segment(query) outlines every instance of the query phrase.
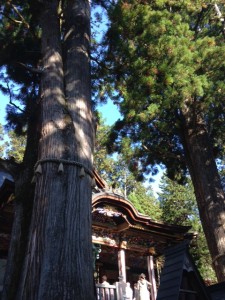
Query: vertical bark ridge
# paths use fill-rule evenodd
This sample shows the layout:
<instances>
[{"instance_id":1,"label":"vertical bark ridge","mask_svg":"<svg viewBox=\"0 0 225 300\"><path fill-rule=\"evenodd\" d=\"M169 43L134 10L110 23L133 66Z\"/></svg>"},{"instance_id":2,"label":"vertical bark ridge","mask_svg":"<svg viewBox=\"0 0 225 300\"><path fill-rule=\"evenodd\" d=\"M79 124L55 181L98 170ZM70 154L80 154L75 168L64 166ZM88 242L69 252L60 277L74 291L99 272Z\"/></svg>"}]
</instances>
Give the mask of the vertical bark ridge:
<instances>
[{"instance_id":1,"label":"vertical bark ridge","mask_svg":"<svg viewBox=\"0 0 225 300\"><path fill-rule=\"evenodd\" d=\"M183 119L184 144L187 158L187 163L193 183L201 220L211 256L218 281L221 282L225 280L225 240L224 236L225 218L225 197L214 158L211 144L205 123L201 115L196 113L196 109L189 108L193 106L189 104L186 108L185 106L182 111Z\"/></svg>"}]
</instances>

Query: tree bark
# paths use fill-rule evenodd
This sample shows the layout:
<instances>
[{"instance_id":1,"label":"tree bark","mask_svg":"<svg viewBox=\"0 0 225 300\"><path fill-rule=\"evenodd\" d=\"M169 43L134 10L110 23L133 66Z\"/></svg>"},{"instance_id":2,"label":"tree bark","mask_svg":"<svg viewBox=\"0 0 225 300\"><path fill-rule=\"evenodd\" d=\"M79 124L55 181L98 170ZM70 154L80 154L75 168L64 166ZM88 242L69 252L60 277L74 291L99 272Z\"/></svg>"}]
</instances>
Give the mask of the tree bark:
<instances>
[{"instance_id":1,"label":"tree bark","mask_svg":"<svg viewBox=\"0 0 225 300\"><path fill-rule=\"evenodd\" d=\"M32 209L33 195L28 196L30 194L25 192L26 196L21 194L15 199L14 210L14 219L9 250L7 259L7 263L6 272L4 277L4 281L2 295L1 300L14 300L18 287L21 274L22 267L24 259L24 254L26 250L29 229ZM18 196L18 189L26 189L21 193L28 191L28 187L32 188L30 184L30 175L27 179L26 171L21 173L21 179L23 178L24 182L18 181L16 183L16 187L15 192Z\"/></svg>"},{"instance_id":2,"label":"tree bark","mask_svg":"<svg viewBox=\"0 0 225 300\"><path fill-rule=\"evenodd\" d=\"M16 299L16 294L18 290L24 259L28 241L29 230L33 205L34 193L34 185L32 182L34 165L37 159L37 148L40 132L38 127L40 104L39 99L33 99L32 96L28 103L30 112L27 129L27 144L22 165L16 165L16 169L11 172L15 181L14 219L9 250L8 252L6 272L5 272L3 288L1 300L12 300Z\"/></svg>"},{"instance_id":3,"label":"tree bark","mask_svg":"<svg viewBox=\"0 0 225 300\"><path fill-rule=\"evenodd\" d=\"M186 101L186 102L182 110L183 122L184 146L187 159L187 163L192 180L198 205L200 217L207 242L212 259L213 264L218 281L221 282L225 280L225 238L224 234L225 222L225 197L216 165L212 147L204 120L200 113L199 113L194 101Z\"/></svg>"},{"instance_id":4,"label":"tree bark","mask_svg":"<svg viewBox=\"0 0 225 300\"><path fill-rule=\"evenodd\" d=\"M36 179L34 202L28 247L19 289L16 299L25 300L65 299L94 300L91 227L91 179L93 143L93 131L90 101L90 68L89 64L90 10L88 1L67 1L67 28L65 34L65 78L61 46L61 36L59 20L57 13L59 4L58 0L43 1L41 17L43 66L41 101L41 137L39 147L39 160L36 165L39 170ZM86 171L85 177L80 177L81 165Z\"/></svg>"}]
</instances>

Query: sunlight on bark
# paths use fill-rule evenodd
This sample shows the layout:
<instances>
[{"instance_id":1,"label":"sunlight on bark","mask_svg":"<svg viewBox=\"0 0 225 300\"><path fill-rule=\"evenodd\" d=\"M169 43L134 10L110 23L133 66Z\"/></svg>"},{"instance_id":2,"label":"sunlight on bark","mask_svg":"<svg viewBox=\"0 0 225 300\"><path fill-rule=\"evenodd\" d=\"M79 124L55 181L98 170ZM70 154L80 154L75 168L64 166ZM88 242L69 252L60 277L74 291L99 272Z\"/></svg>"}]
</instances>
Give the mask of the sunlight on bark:
<instances>
[{"instance_id":1,"label":"sunlight on bark","mask_svg":"<svg viewBox=\"0 0 225 300\"><path fill-rule=\"evenodd\" d=\"M84 158L90 157L91 150L90 146L89 139L87 139L87 131L86 133L87 126L85 126L85 124L90 123L90 115L87 110L86 102L85 100L81 98L82 99L77 100L76 107L76 111L80 111L79 112L80 123L78 127L75 121L74 124L75 129L76 127L75 135L76 133L76 138L80 143L80 148L82 151L82 153L80 153L81 157Z\"/></svg>"}]
</instances>

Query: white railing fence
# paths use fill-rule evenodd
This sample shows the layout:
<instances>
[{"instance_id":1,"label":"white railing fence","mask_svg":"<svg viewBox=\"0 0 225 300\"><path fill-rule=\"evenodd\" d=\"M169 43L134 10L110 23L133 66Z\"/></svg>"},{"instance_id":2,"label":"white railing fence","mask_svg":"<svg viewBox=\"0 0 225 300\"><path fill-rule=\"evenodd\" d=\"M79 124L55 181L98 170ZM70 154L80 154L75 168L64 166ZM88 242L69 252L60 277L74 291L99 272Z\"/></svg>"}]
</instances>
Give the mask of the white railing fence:
<instances>
[{"instance_id":1,"label":"white railing fence","mask_svg":"<svg viewBox=\"0 0 225 300\"><path fill-rule=\"evenodd\" d=\"M116 286L114 285L106 285L108 286L101 284L96 284L97 298L97 300L119 300L117 299Z\"/></svg>"}]
</instances>

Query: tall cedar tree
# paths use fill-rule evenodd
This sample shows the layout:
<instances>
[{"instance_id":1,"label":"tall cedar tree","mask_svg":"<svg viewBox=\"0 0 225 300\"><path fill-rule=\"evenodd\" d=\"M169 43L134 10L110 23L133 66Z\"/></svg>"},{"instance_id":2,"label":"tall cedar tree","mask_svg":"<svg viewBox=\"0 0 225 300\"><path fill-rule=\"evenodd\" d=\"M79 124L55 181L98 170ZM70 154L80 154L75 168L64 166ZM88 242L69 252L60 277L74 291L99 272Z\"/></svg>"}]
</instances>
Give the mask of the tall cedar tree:
<instances>
[{"instance_id":1,"label":"tall cedar tree","mask_svg":"<svg viewBox=\"0 0 225 300\"><path fill-rule=\"evenodd\" d=\"M6 66L6 71L4 75L14 80L17 84L21 84L21 92L15 98L25 95L32 101L26 117L31 120L31 125L27 127L27 146L21 171L16 179L16 210L2 299L74 299L85 300L94 299L93 272L91 238L91 197L93 138L94 134L90 101L90 63L89 59L90 27L90 6L89 1L70 0L66 1L51 0L37 1L8 1L1 6L3 25L12 26L12 35L8 41L3 34L4 45L1 58L1 66ZM28 80L19 80L19 75L24 73L28 76L36 76L36 81L32 78L30 82L30 86L35 83L36 98L32 99L28 97ZM37 169L35 189L31 184L33 166ZM18 46L18 52L12 52L11 60L7 52L13 44L14 37L14 44ZM24 55L25 51L39 54L30 59ZM86 171L86 176L80 177L81 165ZM28 187L28 194L22 187ZM23 113L27 110L27 101Z\"/></svg>"},{"instance_id":2,"label":"tall cedar tree","mask_svg":"<svg viewBox=\"0 0 225 300\"><path fill-rule=\"evenodd\" d=\"M13 128L17 133L21 133L26 126L27 134L27 145L22 164L15 164L14 160L1 161L1 165L14 176L15 186L14 221L11 236L12 236L9 250L2 294L2 299L16 299L19 283L21 276L27 243L32 211L34 195L34 185L30 182L33 175L33 168L37 159L38 142L40 135L40 128L39 124L40 112L40 101L38 100L40 72L30 72L31 67L37 67L40 57L40 28L37 24L37 19L29 12L29 6L27 1L5 1L1 5L0 15L1 19L0 28L0 37L2 46L0 51L1 81L0 87L2 92L9 96L10 104L7 108L7 123L8 127ZM13 82L11 85L10 80Z\"/></svg>"},{"instance_id":3,"label":"tall cedar tree","mask_svg":"<svg viewBox=\"0 0 225 300\"><path fill-rule=\"evenodd\" d=\"M105 54L102 61L107 65L101 71L101 76L105 76L105 85L101 86L100 93L108 89L115 103L119 105L123 119L117 121L111 134L111 140L109 147L111 151L122 149L121 142L124 136L130 138L133 146L133 161L136 165L136 173L144 172L148 173L152 172L152 165L163 163L167 168L167 174L170 178L182 181L188 169L192 180L202 223L218 281L225 281L225 240L224 236L225 218L225 207L224 194L216 165L215 158L220 157L224 138L224 127L225 123L224 102L225 87L224 80L225 61L224 24L224 5L217 5L212 1L191 0L185 1L159 0L149 1L136 0L115 2L109 9L109 18L110 26L105 38ZM113 147L112 139L115 143Z\"/></svg>"}]
</instances>

